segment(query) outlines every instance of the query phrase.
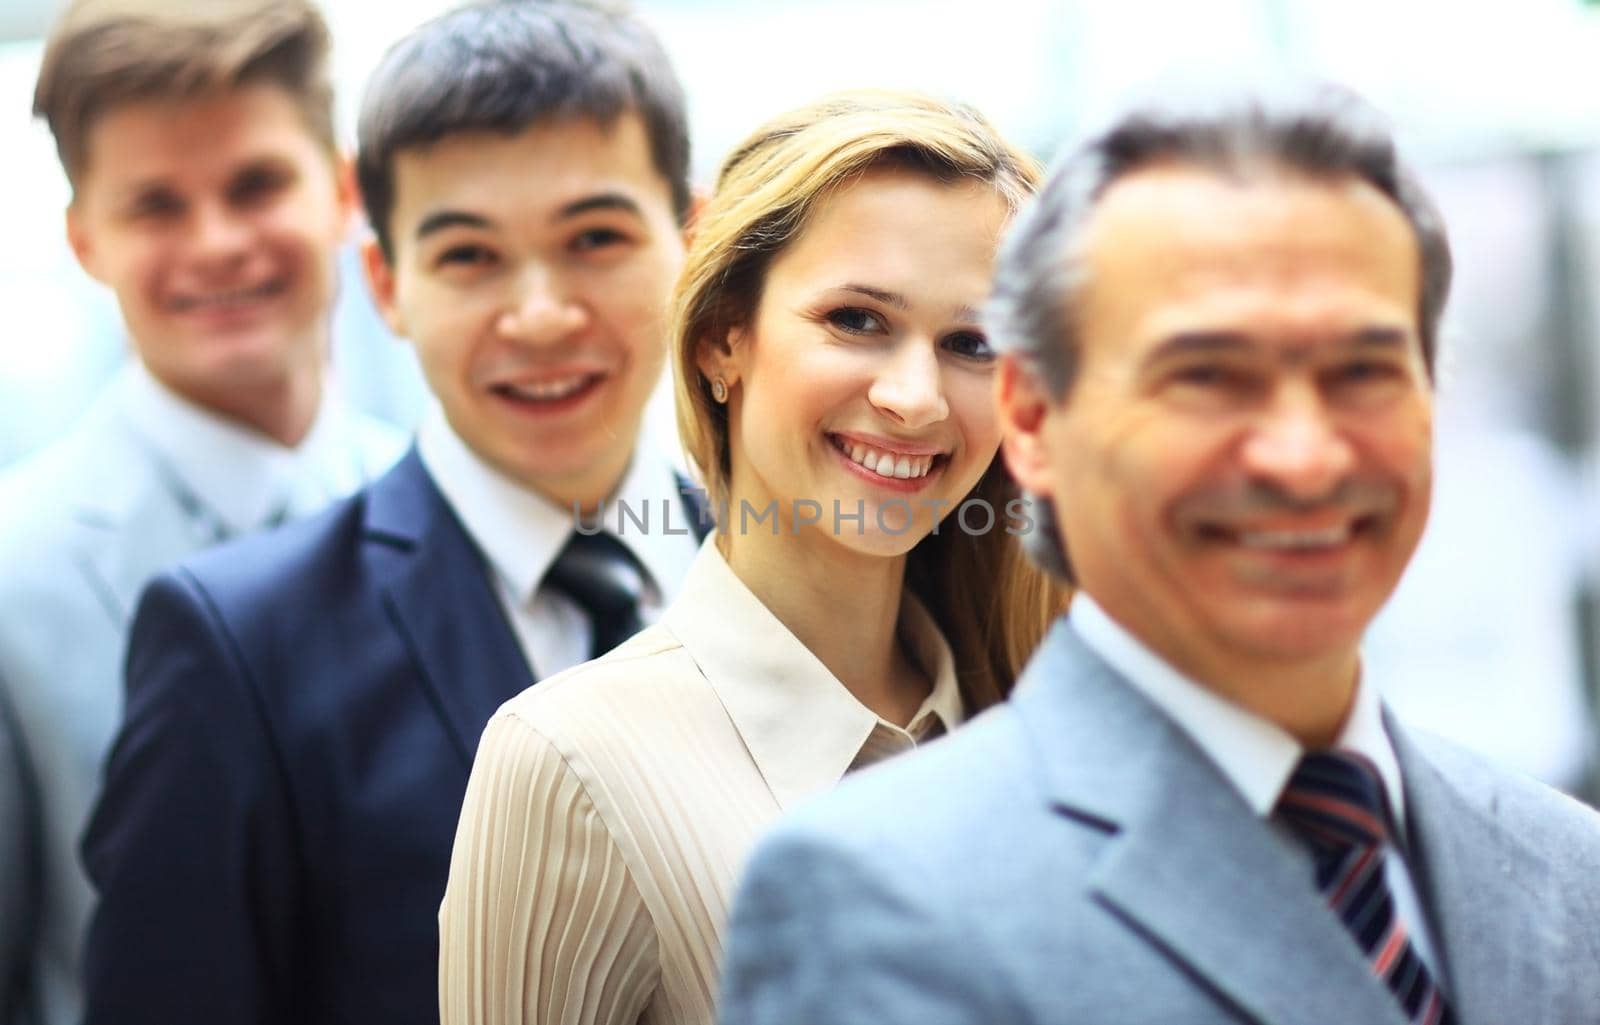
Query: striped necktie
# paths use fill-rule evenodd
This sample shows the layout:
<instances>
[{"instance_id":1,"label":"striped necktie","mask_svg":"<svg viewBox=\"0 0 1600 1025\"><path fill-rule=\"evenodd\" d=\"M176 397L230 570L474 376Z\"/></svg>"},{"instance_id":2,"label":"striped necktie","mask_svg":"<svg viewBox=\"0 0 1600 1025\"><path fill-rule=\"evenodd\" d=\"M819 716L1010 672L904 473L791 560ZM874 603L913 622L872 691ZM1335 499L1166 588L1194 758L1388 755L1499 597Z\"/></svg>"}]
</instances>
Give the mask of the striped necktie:
<instances>
[{"instance_id":1,"label":"striped necktie","mask_svg":"<svg viewBox=\"0 0 1600 1025\"><path fill-rule=\"evenodd\" d=\"M1455 1020L1442 994L1410 940L1384 876L1384 849L1388 834L1384 785L1374 765L1361 754L1339 750L1308 753L1303 757L1279 801L1276 813L1309 845L1314 855L1316 880L1330 907L1337 913L1365 955L1373 971L1391 990L1409 1021L1417 1025L1451 1025Z\"/></svg>"}]
</instances>

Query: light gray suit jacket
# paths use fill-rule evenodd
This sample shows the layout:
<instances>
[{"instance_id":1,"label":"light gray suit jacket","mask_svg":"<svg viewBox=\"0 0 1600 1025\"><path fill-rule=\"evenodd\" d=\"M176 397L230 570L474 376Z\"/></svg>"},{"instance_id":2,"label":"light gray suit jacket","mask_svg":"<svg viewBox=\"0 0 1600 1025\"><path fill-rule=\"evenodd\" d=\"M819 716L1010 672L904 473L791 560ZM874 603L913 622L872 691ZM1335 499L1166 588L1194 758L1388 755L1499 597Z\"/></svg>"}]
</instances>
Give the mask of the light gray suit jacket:
<instances>
[{"instance_id":1,"label":"light gray suit jacket","mask_svg":"<svg viewBox=\"0 0 1600 1025\"><path fill-rule=\"evenodd\" d=\"M864 773L782 823L756 850L735 903L726 956L721 1020L726 1025L1147 1023L1151 1025L1402 1025L1402 1013L1315 889L1309 855L1257 816L1184 732L1091 652L1063 620L1049 634L1011 701L929 747ZM1442 980L1463 1025L1577 1025L1600 1022L1600 816L1539 784L1493 769L1459 750L1412 735L1387 720L1405 781L1411 868L1443 963Z\"/></svg>"},{"instance_id":2,"label":"light gray suit jacket","mask_svg":"<svg viewBox=\"0 0 1600 1025\"><path fill-rule=\"evenodd\" d=\"M129 620L143 585L159 569L217 541L217 517L195 501L135 436L117 388L112 387L70 434L0 475L0 1025L76 1022L79 1014L79 956L92 898L77 853L78 840L100 781L101 764L119 723L122 705L121 668ZM356 445L370 477L380 472L403 448L398 431L352 416Z\"/></svg>"}]
</instances>

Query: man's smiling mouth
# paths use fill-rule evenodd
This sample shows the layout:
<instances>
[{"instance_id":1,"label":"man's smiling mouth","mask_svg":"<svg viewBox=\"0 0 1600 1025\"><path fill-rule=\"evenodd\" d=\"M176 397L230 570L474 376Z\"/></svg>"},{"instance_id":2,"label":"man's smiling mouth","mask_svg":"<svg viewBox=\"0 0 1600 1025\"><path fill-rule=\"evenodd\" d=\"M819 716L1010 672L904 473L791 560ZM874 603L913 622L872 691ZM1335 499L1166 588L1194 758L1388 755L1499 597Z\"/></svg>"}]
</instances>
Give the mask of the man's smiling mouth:
<instances>
[{"instance_id":1,"label":"man's smiling mouth","mask_svg":"<svg viewBox=\"0 0 1600 1025\"><path fill-rule=\"evenodd\" d=\"M252 304L276 297L287 289L286 278L277 277L252 287L173 295L168 302L169 309L179 313L221 311L244 308Z\"/></svg>"},{"instance_id":2,"label":"man's smiling mouth","mask_svg":"<svg viewBox=\"0 0 1600 1025\"><path fill-rule=\"evenodd\" d=\"M498 384L492 390L506 398L528 403L541 403L556 402L573 397L585 391L600 381L605 375L598 373L577 373L536 381Z\"/></svg>"}]
</instances>

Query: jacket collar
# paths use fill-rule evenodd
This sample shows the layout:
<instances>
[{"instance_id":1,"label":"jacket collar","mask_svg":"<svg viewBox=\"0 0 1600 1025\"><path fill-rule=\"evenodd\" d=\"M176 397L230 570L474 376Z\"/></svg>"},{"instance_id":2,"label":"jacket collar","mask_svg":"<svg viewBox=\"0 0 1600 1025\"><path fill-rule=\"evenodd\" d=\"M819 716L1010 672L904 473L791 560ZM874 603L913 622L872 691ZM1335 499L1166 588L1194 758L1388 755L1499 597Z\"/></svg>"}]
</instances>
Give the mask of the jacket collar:
<instances>
[{"instance_id":1,"label":"jacket collar","mask_svg":"<svg viewBox=\"0 0 1600 1025\"><path fill-rule=\"evenodd\" d=\"M367 492L364 531L386 609L417 664L427 696L440 712L463 765L470 765L480 732L500 704L532 684L535 679L498 601L485 561L430 478L414 448Z\"/></svg>"},{"instance_id":2,"label":"jacket collar","mask_svg":"<svg viewBox=\"0 0 1600 1025\"><path fill-rule=\"evenodd\" d=\"M1052 629L1020 681L1013 702L1028 741L1040 797L1065 828L1097 830L1106 838L1087 881L1091 894L1138 933L1222 993L1252 1020L1273 1025L1321 1025L1332 1020L1401 1024L1399 1005L1370 971L1338 919L1327 910L1313 882L1310 860L1299 847L1259 818L1198 747L1155 706L1084 645L1064 619Z\"/></svg>"},{"instance_id":3,"label":"jacket collar","mask_svg":"<svg viewBox=\"0 0 1600 1025\"><path fill-rule=\"evenodd\" d=\"M1579 1020L1594 1008L1555 1007L1561 974L1586 961L1584 953L1568 950L1567 934L1547 927L1546 919L1571 904L1546 856L1529 845L1499 818L1504 782L1493 777L1474 757L1436 743L1430 749L1387 714L1386 723L1402 764L1411 816L1409 831L1413 869L1443 951L1445 985L1462 1022L1556 1021ZM1468 792L1458 781L1476 777Z\"/></svg>"}]
</instances>

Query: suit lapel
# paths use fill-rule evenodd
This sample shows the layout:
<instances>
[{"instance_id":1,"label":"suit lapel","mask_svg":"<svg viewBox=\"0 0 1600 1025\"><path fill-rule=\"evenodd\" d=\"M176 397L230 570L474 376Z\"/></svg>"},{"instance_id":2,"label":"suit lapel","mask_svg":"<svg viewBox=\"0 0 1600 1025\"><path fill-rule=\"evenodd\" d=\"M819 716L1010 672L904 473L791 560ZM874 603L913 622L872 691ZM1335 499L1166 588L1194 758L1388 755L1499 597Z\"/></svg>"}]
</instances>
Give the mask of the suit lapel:
<instances>
[{"instance_id":1,"label":"suit lapel","mask_svg":"<svg viewBox=\"0 0 1600 1025\"><path fill-rule=\"evenodd\" d=\"M90 515L75 517L81 530L79 544L75 547L74 562L97 603L119 630L130 621L143 588L155 573L188 554L197 546L190 542L175 514L173 518L161 520L150 519L138 525L115 523ZM137 542L129 536L137 528Z\"/></svg>"},{"instance_id":2,"label":"suit lapel","mask_svg":"<svg viewBox=\"0 0 1600 1025\"><path fill-rule=\"evenodd\" d=\"M1090 652L1064 621L1052 631L1018 691L1017 708L1032 739L1046 797L1067 828L1094 823L1112 834L1088 881L1092 894L1152 946L1202 980L1244 1019L1268 1025L1324 1025L1335 1020L1401 1024L1404 1020L1392 996L1372 975L1352 940L1315 890L1309 858L1257 816L1196 745L1141 694Z\"/></svg>"},{"instance_id":3,"label":"suit lapel","mask_svg":"<svg viewBox=\"0 0 1600 1025\"><path fill-rule=\"evenodd\" d=\"M132 429L115 409L102 409L75 438L72 458L83 486L73 504L72 520L79 533L72 557L88 588L119 630L129 622L143 588L157 572L215 541L210 522L194 509L182 482L175 479L148 449L133 440Z\"/></svg>"},{"instance_id":4,"label":"suit lapel","mask_svg":"<svg viewBox=\"0 0 1600 1025\"><path fill-rule=\"evenodd\" d=\"M495 592L482 556L446 504L413 448L390 473L371 486L365 536L376 558L383 562L383 599L416 664L429 698L442 718L464 764L470 766L480 733L500 705L535 681Z\"/></svg>"},{"instance_id":5,"label":"suit lapel","mask_svg":"<svg viewBox=\"0 0 1600 1025\"><path fill-rule=\"evenodd\" d=\"M1498 824L1480 804L1468 800L1407 732L1386 714L1386 722L1405 780L1407 829L1411 850L1410 861L1442 953L1446 989L1463 1024L1564 1020L1560 1009L1550 1006L1556 992L1550 973L1555 967L1574 964L1559 932L1540 927L1542 910L1560 906L1563 899L1547 861Z\"/></svg>"}]
</instances>

